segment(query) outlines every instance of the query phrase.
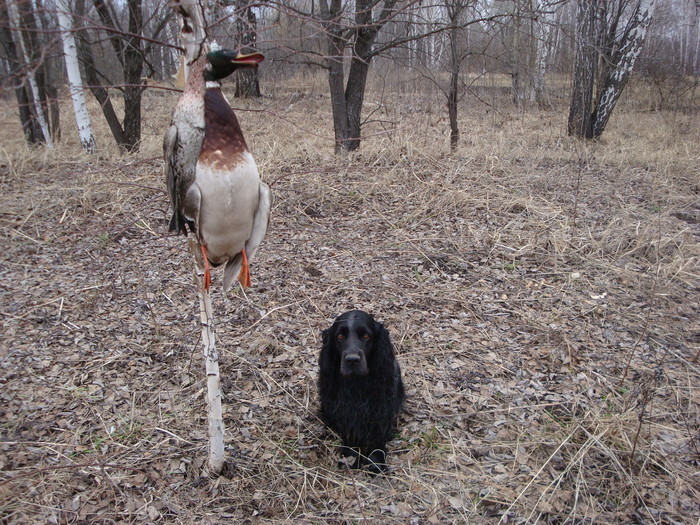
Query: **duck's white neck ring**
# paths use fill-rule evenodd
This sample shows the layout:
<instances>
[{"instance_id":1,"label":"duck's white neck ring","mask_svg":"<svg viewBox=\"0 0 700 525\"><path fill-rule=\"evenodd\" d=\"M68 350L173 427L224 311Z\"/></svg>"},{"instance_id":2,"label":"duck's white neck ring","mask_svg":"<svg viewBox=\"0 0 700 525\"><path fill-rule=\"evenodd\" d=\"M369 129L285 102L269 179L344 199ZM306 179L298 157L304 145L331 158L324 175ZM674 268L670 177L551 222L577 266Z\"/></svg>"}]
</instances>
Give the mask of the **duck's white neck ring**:
<instances>
[{"instance_id":1,"label":"duck's white neck ring","mask_svg":"<svg viewBox=\"0 0 700 525\"><path fill-rule=\"evenodd\" d=\"M205 84L205 89L216 89L221 87L221 83L217 81L206 81Z\"/></svg>"}]
</instances>

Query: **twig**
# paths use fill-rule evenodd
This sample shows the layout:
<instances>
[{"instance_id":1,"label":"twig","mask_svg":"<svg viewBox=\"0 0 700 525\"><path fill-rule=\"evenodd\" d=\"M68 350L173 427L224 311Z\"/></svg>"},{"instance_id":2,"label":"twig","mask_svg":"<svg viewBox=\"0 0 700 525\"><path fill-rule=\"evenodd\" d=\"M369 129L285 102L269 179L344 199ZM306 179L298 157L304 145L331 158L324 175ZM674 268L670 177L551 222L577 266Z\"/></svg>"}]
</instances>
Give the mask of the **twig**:
<instances>
[{"instance_id":1,"label":"twig","mask_svg":"<svg viewBox=\"0 0 700 525\"><path fill-rule=\"evenodd\" d=\"M161 432L170 436L178 440L179 441L189 444L193 444L192 442L185 439L172 432L165 429L159 427L155 427L154 430Z\"/></svg>"},{"instance_id":2,"label":"twig","mask_svg":"<svg viewBox=\"0 0 700 525\"><path fill-rule=\"evenodd\" d=\"M619 387L621 387L625 380L629 371L632 359L635 354L637 348L644 336L647 335L652 313L654 311L656 300L656 292L660 270L660 259L659 248L661 236L661 228L660 217L657 213L657 237L658 241L655 246L656 264L650 295L650 304L647 310L642 331L629 353L625 368L619 383Z\"/></svg>"}]
</instances>

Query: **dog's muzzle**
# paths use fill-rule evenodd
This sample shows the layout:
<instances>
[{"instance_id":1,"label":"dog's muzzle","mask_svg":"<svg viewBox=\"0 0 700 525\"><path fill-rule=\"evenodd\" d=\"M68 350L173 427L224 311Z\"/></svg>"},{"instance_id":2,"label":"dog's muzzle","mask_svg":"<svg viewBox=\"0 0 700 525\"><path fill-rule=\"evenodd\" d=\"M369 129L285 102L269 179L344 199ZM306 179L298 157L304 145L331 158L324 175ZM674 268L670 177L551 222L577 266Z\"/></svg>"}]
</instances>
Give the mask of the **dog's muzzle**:
<instances>
[{"instance_id":1,"label":"dog's muzzle","mask_svg":"<svg viewBox=\"0 0 700 525\"><path fill-rule=\"evenodd\" d=\"M368 369L363 353L350 353L343 356L341 363L341 367L340 371L342 376L350 376L354 375L359 376L364 376L368 374Z\"/></svg>"}]
</instances>

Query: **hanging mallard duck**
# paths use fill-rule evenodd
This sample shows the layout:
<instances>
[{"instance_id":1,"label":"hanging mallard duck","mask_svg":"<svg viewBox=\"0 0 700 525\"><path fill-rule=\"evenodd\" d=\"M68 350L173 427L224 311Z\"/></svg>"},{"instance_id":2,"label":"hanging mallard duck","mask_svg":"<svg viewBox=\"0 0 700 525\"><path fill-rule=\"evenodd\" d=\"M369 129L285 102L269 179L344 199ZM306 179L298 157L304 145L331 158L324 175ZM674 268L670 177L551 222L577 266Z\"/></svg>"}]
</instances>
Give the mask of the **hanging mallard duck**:
<instances>
[{"instance_id":1,"label":"hanging mallard duck","mask_svg":"<svg viewBox=\"0 0 700 525\"><path fill-rule=\"evenodd\" d=\"M220 474L225 466L225 431L214 320L210 294L211 278L210 266L225 264L223 289L228 290L236 277L243 286L250 286L249 262L262 241L267 229L271 202L270 189L261 180L235 115L222 93L220 81L240 67L255 67L264 59L260 53L241 55L215 46L207 47L203 7L200 0L171 0L170 4L180 16L180 38L185 49L186 86L178 101L164 141L165 172L173 210L170 230L187 235L188 231L195 234L196 243L191 240L190 247L195 255L201 250L202 258L196 257L197 290L200 306L200 322L205 360L209 433L209 469Z\"/></svg>"},{"instance_id":2,"label":"hanging mallard duck","mask_svg":"<svg viewBox=\"0 0 700 525\"><path fill-rule=\"evenodd\" d=\"M259 53L244 55L211 46L211 50L204 52L190 63L187 83L174 111L171 124L166 133L164 143L165 170L173 211L169 230L187 235L188 229L195 234L202 252L205 267L204 286L208 290L211 283L211 267L225 264L224 277L224 291L228 290L236 277L244 288L251 285L249 263L264 238L268 225L271 203L271 194L268 186L261 180L254 160L248 148L236 116L222 93L220 81L241 67L256 67L265 58Z\"/></svg>"}]
</instances>

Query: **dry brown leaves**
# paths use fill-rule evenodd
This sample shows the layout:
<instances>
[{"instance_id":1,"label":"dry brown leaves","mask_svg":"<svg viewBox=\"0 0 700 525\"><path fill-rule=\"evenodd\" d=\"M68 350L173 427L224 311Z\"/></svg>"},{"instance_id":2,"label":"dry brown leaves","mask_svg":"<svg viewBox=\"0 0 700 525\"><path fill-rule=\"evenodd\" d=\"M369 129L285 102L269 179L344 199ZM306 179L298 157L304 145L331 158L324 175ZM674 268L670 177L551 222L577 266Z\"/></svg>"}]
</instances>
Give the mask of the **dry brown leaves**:
<instances>
[{"instance_id":1,"label":"dry brown leaves","mask_svg":"<svg viewBox=\"0 0 700 525\"><path fill-rule=\"evenodd\" d=\"M399 103L380 107L383 122L394 122L390 134L378 124L369 127L361 153L332 157L330 143L309 132L331 129L317 99L288 99L281 94L265 101L265 112L240 114L258 162L275 195L272 225L253 267L253 289L222 297L217 273L214 298L227 428L230 476L210 480L204 469L207 445L203 365L198 344L197 305L185 240L165 235L168 211L157 146L172 100L160 101L142 159L7 155L0 172L2 193L2 419L0 511L4 523L216 523L221 522L372 523L694 523L700 513L699 366L698 191L698 130L666 142L667 156L659 155L656 135L625 136L632 118L621 114L607 140L587 150L561 134L561 115L537 113L510 119L464 115L465 141L457 155L447 156L445 115ZM336 469L336 442L317 419L316 374L320 332L338 314L349 308L366 308L387 324L398 351L409 395L398 438L390 444L391 475L383 479ZM673 134L676 116L634 115L664 133Z\"/></svg>"}]
</instances>

